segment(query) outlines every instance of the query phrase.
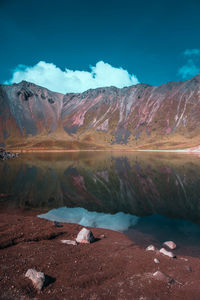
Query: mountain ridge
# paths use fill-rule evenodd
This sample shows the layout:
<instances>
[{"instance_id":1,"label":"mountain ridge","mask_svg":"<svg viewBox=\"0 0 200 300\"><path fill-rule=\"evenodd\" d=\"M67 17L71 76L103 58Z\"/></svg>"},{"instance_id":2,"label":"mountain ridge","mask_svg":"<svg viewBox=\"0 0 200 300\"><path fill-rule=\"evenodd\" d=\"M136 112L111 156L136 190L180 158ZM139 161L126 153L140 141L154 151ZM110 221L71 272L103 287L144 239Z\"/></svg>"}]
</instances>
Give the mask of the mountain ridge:
<instances>
[{"instance_id":1,"label":"mountain ridge","mask_svg":"<svg viewBox=\"0 0 200 300\"><path fill-rule=\"evenodd\" d=\"M77 149L122 149L126 150L139 149L172 149L194 147L200 146L200 74L186 81L170 82L157 86L139 83L139 84L123 88L109 87L90 89L82 93L71 93L65 94L54 92L35 84L24 81L17 84L7 85L0 85L0 145L15 149Z\"/></svg>"}]
</instances>

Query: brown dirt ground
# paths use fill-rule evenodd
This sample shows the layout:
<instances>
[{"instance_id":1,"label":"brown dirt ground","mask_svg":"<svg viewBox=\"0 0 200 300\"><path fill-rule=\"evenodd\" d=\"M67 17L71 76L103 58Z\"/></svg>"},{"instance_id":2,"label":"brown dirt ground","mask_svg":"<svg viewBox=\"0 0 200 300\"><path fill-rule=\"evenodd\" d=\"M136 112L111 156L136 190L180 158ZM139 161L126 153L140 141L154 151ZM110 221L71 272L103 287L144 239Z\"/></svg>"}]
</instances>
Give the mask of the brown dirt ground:
<instances>
[{"instance_id":1,"label":"brown dirt ground","mask_svg":"<svg viewBox=\"0 0 200 300\"><path fill-rule=\"evenodd\" d=\"M60 239L74 239L82 226L74 224L65 224L60 228L56 228L52 222L37 218L34 213L17 211L1 211L0 216L0 299L68 299L116 299L120 300L127 299L149 300L154 299L200 299L200 259L196 257L188 257L178 256L175 260L152 251L146 251L135 244L126 236L118 232L102 229L91 229L97 239L104 233L105 237L91 244L80 244L76 246L62 244ZM49 281L40 293L37 293L29 279L24 276L29 267L45 273L49 277ZM152 275L156 270L160 270L174 279L169 283L155 280ZM161 264L155 264L153 260L156 256Z\"/></svg>"}]
</instances>

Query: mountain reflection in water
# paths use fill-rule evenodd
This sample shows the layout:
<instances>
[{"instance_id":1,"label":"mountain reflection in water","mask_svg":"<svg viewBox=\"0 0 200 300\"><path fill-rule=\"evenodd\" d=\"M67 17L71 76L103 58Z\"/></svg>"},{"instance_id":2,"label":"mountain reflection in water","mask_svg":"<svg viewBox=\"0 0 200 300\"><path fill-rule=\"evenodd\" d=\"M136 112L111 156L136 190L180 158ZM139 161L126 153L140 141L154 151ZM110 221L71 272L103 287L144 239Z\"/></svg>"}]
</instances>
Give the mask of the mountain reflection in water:
<instances>
[{"instance_id":1,"label":"mountain reflection in water","mask_svg":"<svg viewBox=\"0 0 200 300\"><path fill-rule=\"evenodd\" d=\"M88 210L110 214L121 212L141 217L134 228L139 227L140 232L145 231L152 227L152 230L161 231L161 219L155 215L163 216L170 220L189 220L196 224L200 224L200 157L192 155L157 153L105 152L81 152L77 153L55 153L23 154L20 159L0 162L0 203L4 206L12 206L24 208L37 208L43 211L65 206L70 207L82 207ZM10 196L1 198L1 194ZM145 226L146 222L153 226Z\"/></svg>"}]
</instances>

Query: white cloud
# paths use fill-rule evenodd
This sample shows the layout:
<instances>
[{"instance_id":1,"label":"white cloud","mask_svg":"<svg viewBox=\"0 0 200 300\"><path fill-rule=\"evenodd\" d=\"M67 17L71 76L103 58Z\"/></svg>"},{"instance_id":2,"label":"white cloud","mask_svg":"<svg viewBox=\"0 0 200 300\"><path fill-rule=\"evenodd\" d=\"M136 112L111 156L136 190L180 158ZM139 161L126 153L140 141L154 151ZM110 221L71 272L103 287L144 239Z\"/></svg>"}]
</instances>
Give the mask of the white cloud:
<instances>
[{"instance_id":1,"label":"white cloud","mask_svg":"<svg viewBox=\"0 0 200 300\"><path fill-rule=\"evenodd\" d=\"M192 59L188 60L186 64L179 69L178 74L181 75L182 78L185 79L189 78L189 77L197 75L200 72L200 68L196 66L196 65Z\"/></svg>"},{"instance_id":2,"label":"white cloud","mask_svg":"<svg viewBox=\"0 0 200 300\"><path fill-rule=\"evenodd\" d=\"M11 79L5 82L7 84L18 83L23 80L25 80L47 88L53 91L64 93L75 92L82 92L92 88L114 86L120 88L127 86L133 85L139 83L137 77L128 73L127 71L121 68L116 68L107 63L100 61L96 63L96 66L90 66L90 72L86 71L72 70L67 69L67 68L63 71L52 63L48 63L41 61L33 66L18 65L14 71Z\"/></svg>"},{"instance_id":3,"label":"white cloud","mask_svg":"<svg viewBox=\"0 0 200 300\"><path fill-rule=\"evenodd\" d=\"M196 48L192 49L186 49L183 54L184 54L185 58L187 58L187 60L185 64L179 69L178 74L179 75L184 79L187 79L200 73L199 61L200 53L200 49L195 49Z\"/></svg>"},{"instance_id":4,"label":"white cloud","mask_svg":"<svg viewBox=\"0 0 200 300\"><path fill-rule=\"evenodd\" d=\"M200 55L200 49L193 48L195 49L187 49L184 51L184 55L189 57L195 55Z\"/></svg>"}]
</instances>

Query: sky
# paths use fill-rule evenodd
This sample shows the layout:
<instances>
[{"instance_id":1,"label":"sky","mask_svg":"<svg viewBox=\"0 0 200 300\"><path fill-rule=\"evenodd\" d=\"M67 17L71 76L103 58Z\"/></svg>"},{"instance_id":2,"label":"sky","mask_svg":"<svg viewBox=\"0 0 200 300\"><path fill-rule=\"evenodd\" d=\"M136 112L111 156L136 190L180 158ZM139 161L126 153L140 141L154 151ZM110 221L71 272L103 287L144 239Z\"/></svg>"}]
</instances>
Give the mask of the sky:
<instances>
[{"instance_id":1,"label":"sky","mask_svg":"<svg viewBox=\"0 0 200 300\"><path fill-rule=\"evenodd\" d=\"M81 92L89 88L113 85L119 87L128 86L140 82L158 86L169 81L189 79L200 72L200 0L181 1L177 0L142 0L138 1L132 0L53 0L0 0L0 83L11 83L26 80L45 86L55 91L66 92Z\"/></svg>"}]
</instances>

